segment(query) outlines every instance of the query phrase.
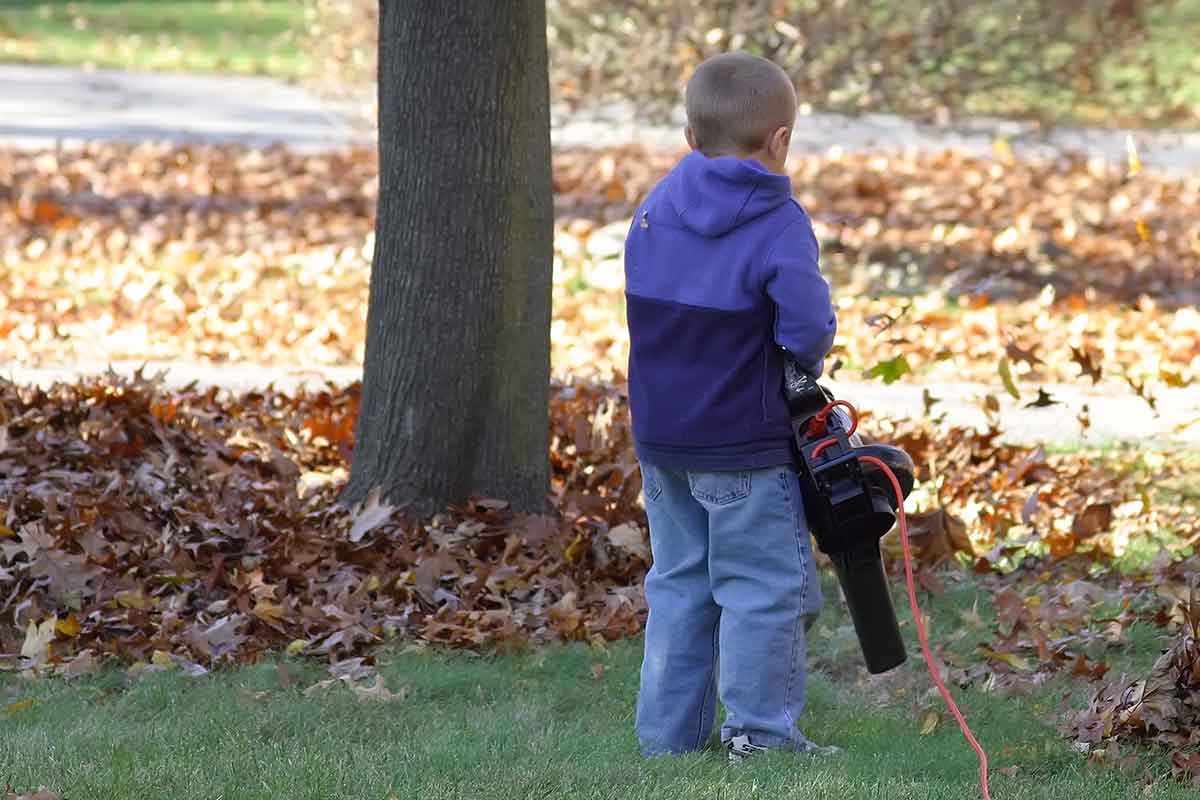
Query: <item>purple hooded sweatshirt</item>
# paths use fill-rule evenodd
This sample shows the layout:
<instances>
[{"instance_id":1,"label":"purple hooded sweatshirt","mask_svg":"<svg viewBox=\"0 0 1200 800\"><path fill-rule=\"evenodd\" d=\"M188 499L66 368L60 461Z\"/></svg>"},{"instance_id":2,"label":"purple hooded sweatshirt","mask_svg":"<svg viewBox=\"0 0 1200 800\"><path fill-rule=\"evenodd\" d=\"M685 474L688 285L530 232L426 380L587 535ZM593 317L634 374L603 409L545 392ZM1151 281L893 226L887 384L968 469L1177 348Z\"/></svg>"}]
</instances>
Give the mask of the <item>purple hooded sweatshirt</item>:
<instances>
[{"instance_id":1,"label":"purple hooded sweatshirt","mask_svg":"<svg viewBox=\"0 0 1200 800\"><path fill-rule=\"evenodd\" d=\"M769 171L756 161L725 157L709 158L693 150L658 184L636 211L625 246L627 316L630 333L629 392L637 454L641 460L661 466L705 471L754 469L792 462L789 415L782 392L783 346L809 371L819 376L837 330L829 287L818 270L818 245L808 215L793 198L790 178Z\"/></svg>"}]
</instances>

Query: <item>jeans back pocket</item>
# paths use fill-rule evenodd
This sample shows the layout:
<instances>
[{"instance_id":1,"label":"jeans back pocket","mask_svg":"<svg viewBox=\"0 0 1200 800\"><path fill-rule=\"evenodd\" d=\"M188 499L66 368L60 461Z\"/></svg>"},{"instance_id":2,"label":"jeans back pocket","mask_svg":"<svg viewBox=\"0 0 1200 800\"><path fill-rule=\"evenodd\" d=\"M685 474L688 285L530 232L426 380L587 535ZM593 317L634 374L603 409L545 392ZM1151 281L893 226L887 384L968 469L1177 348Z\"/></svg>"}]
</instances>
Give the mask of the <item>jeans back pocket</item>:
<instances>
[{"instance_id":1,"label":"jeans back pocket","mask_svg":"<svg viewBox=\"0 0 1200 800\"><path fill-rule=\"evenodd\" d=\"M727 505L749 496L751 488L751 472L744 471L692 472L688 471L689 487L694 498L701 502L716 505Z\"/></svg>"},{"instance_id":2,"label":"jeans back pocket","mask_svg":"<svg viewBox=\"0 0 1200 800\"><path fill-rule=\"evenodd\" d=\"M641 463L639 465L641 473L642 483L642 491L645 502L651 502L657 500L662 493L660 478L656 473L656 469L652 465Z\"/></svg>"}]
</instances>

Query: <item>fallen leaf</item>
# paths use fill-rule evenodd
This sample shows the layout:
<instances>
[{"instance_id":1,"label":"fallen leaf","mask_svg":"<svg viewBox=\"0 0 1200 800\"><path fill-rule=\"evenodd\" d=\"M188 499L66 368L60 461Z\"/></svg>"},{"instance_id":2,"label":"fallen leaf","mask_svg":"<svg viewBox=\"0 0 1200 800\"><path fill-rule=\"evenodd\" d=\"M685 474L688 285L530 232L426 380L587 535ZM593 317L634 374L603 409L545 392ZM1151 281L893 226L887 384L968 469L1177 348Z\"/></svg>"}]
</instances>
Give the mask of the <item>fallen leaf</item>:
<instances>
[{"instance_id":1,"label":"fallen leaf","mask_svg":"<svg viewBox=\"0 0 1200 800\"><path fill-rule=\"evenodd\" d=\"M26 629L25 637L20 651L20 655L38 665L45 663L49 657L49 648L56 636L57 617L49 617L39 625L30 620Z\"/></svg>"},{"instance_id":2,"label":"fallen leaf","mask_svg":"<svg viewBox=\"0 0 1200 800\"><path fill-rule=\"evenodd\" d=\"M374 663L363 657L357 657L342 660L331 665L328 669L329 673L336 679L346 679L354 683L376 675Z\"/></svg>"},{"instance_id":3,"label":"fallen leaf","mask_svg":"<svg viewBox=\"0 0 1200 800\"><path fill-rule=\"evenodd\" d=\"M55 628L56 633L67 638L72 638L80 634L81 628L74 615L70 614L63 619L57 621Z\"/></svg>"},{"instance_id":4,"label":"fallen leaf","mask_svg":"<svg viewBox=\"0 0 1200 800\"><path fill-rule=\"evenodd\" d=\"M582 533L578 533L565 550L564 555L567 561L572 563L579 561L587 550L588 546L588 538Z\"/></svg>"},{"instance_id":5,"label":"fallen leaf","mask_svg":"<svg viewBox=\"0 0 1200 800\"><path fill-rule=\"evenodd\" d=\"M306 698L310 698L327 690L336 685L341 684L349 685L348 679L334 678L329 678L318 682L304 689L303 694Z\"/></svg>"},{"instance_id":6,"label":"fallen leaf","mask_svg":"<svg viewBox=\"0 0 1200 800\"><path fill-rule=\"evenodd\" d=\"M1035 492L1030 495L1021 508L1021 520L1024 525L1030 525L1038 508L1039 494Z\"/></svg>"},{"instance_id":7,"label":"fallen leaf","mask_svg":"<svg viewBox=\"0 0 1200 800\"><path fill-rule=\"evenodd\" d=\"M1037 399L1027 404L1026 407L1045 407L1058 404L1062 402L1054 399L1043 387L1039 387Z\"/></svg>"},{"instance_id":8,"label":"fallen leaf","mask_svg":"<svg viewBox=\"0 0 1200 800\"><path fill-rule=\"evenodd\" d=\"M1113 504L1109 502L1088 505L1085 509L1076 516L1072 523L1072 533L1080 539L1087 539L1109 528L1114 519Z\"/></svg>"},{"instance_id":9,"label":"fallen leaf","mask_svg":"<svg viewBox=\"0 0 1200 800\"><path fill-rule=\"evenodd\" d=\"M1102 376L1102 370L1091 353L1083 349L1071 345L1072 360L1080 366L1081 374L1090 378L1094 385L1099 382Z\"/></svg>"},{"instance_id":10,"label":"fallen leaf","mask_svg":"<svg viewBox=\"0 0 1200 800\"><path fill-rule=\"evenodd\" d=\"M1025 350L1021 348L1013 341L1009 341L1005 348L1005 352L1014 361L1021 361L1033 367L1046 363L1034 353L1032 348Z\"/></svg>"},{"instance_id":11,"label":"fallen leaf","mask_svg":"<svg viewBox=\"0 0 1200 800\"><path fill-rule=\"evenodd\" d=\"M984 655L988 659L1002 662L1020 671L1027 672L1033 669L1027 659L1015 653L997 651L985 645L980 645L979 649Z\"/></svg>"},{"instance_id":12,"label":"fallen leaf","mask_svg":"<svg viewBox=\"0 0 1200 800\"><path fill-rule=\"evenodd\" d=\"M934 406L942 401L941 399L934 396L929 392L928 388L923 388L922 393L923 412L926 417L930 417Z\"/></svg>"},{"instance_id":13,"label":"fallen leaf","mask_svg":"<svg viewBox=\"0 0 1200 800\"><path fill-rule=\"evenodd\" d=\"M1138 175L1141 171L1141 161L1134 138L1132 133L1127 133L1125 142L1126 146L1128 167L1127 176L1132 177Z\"/></svg>"},{"instance_id":14,"label":"fallen leaf","mask_svg":"<svg viewBox=\"0 0 1200 800\"><path fill-rule=\"evenodd\" d=\"M366 501L361 509L356 515L347 538L354 543L360 542L367 533L388 521L397 507L381 502L381 487L374 487L369 494Z\"/></svg>"},{"instance_id":15,"label":"fallen leaf","mask_svg":"<svg viewBox=\"0 0 1200 800\"><path fill-rule=\"evenodd\" d=\"M877 377L882 378L884 383L889 385L899 380L903 375L911 373L911 368L904 356L900 355L886 361L882 361L876 364L865 373L866 377L872 378Z\"/></svg>"},{"instance_id":16,"label":"fallen leaf","mask_svg":"<svg viewBox=\"0 0 1200 800\"><path fill-rule=\"evenodd\" d=\"M648 565L652 560L651 552L642 530L638 525L630 523L623 523L610 529L607 535L608 540L620 549L630 553L639 558Z\"/></svg>"},{"instance_id":17,"label":"fallen leaf","mask_svg":"<svg viewBox=\"0 0 1200 800\"><path fill-rule=\"evenodd\" d=\"M281 689L291 689L296 683L296 678L291 672L286 663L281 661L277 663L276 668L277 676Z\"/></svg>"},{"instance_id":18,"label":"fallen leaf","mask_svg":"<svg viewBox=\"0 0 1200 800\"><path fill-rule=\"evenodd\" d=\"M235 651L247 638L239 631L246 624L245 619L239 616L228 616L220 619L203 629L193 629L193 643L210 658L215 660Z\"/></svg>"},{"instance_id":19,"label":"fallen leaf","mask_svg":"<svg viewBox=\"0 0 1200 800\"><path fill-rule=\"evenodd\" d=\"M980 630L986 627L986 623L978 611L978 598L973 603L972 608L968 611L963 611L959 612L961 619L970 627L975 630Z\"/></svg>"},{"instance_id":20,"label":"fallen leaf","mask_svg":"<svg viewBox=\"0 0 1200 800\"><path fill-rule=\"evenodd\" d=\"M139 588L137 591L123 591L116 594L115 599L118 605L124 608L143 610L150 608L154 603L153 598L149 597Z\"/></svg>"},{"instance_id":21,"label":"fallen leaf","mask_svg":"<svg viewBox=\"0 0 1200 800\"><path fill-rule=\"evenodd\" d=\"M1020 393L1013 379L1007 358L1002 357L999 361L998 370L1004 386L1009 395L1015 400L1020 400Z\"/></svg>"},{"instance_id":22,"label":"fallen leaf","mask_svg":"<svg viewBox=\"0 0 1200 800\"><path fill-rule=\"evenodd\" d=\"M964 524L944 508L907 514L909 538L917 559L923 564L939 564L958 552L972 552L971 543ZM893 557L898 557L902 550L898 526L881 539L881 550Z\"/></svg>"},{"instance_id":23,"label":"fallen leaf","mask_svg":"<svg viewBox=\"0 0 1200 800\"><path fill-rule=\"evenodd\" d=\"M1003 136L999 136L992 140L992 150L1002 161L1010 165L1015 163L1016 159L1010 142L1008 138Z\"/></svg>"},{"instance_id":24,"label":"fallen leaf","mask_svg":"<svg viewBox=\"0 0 1200 800\"><path fill-rule=\"evenodd\" d=\"M7 542L0 546L0 551L3 551L5 561L12 563L18 556L22 555L31 562L41 551L54 548L56 539L45 531L44 525L38 522L32 522L18 528L15 535L19 542L15 544Z\"/></svg>"},{"instance_id":25,"label":"fallen leaf","mask_svg":"<svg viewBox=\"0 0 1200 800\"><path fill-rule=\"evenodd\" d=\"M360 701L375 702L399 702L407 699L409 692L407 688L401 688L399 692L393 693L386 688L382 676L376 674L374 686L368 688L352 685L351 687L356 696Z\"/></svg>"},{"instance_id":26,"label":"fallen leaf","mask_svg":"<svg viewBox=\"0 0 1200 800\"><path fill-rule=\"evenodd\" d=\"M1137 396L1145 401L1152 411L1157 414L1157 398L1149 391L1149 381L1145 380L1138 382L1131 376L1127 374L1124 377L1126 383L1133 389Z\"/></svg>"},{"instance_id":27,"label":"fallen leaf","mask_svg":"<svg viewBox=\"0 0 1200 800\"><path fill-rule=\"evenodd\" d=\"M60 666L60 675L69 680L95 673L99 668L99 663L90 649L85 649L68 662Z\"/></svg>"},{"instance_id":28,"label":"fallen leaf","mask_svg":"<svg viewBox=\"0 0 1200 800\"><path fill-rule=\"evenodd\" d=\"M1191 379L1187 378L1179 370L1171 370L1161 366L1158 377L1162 382L1168 386L1174 388L1185 388L1191 384Z\"/></svg>"},{"instance_id":29,"label":"fallen leaf","mask_svg":"<svg viewBox=\"0 0 1200 800\"><path fill-rule=\"evenodd\" d=\"M35 698L27 698L8 704L5 708L6 713L11 716L31 708L38 702Z\"/></svg>"},{"instance_id":30,"label":"fallen leaf","mask_svg":"<svg viewBox=\"0 0 1200 800\"><path fill-rule=\"evenodd\" d=\"M999 413L1001 407L997 398L993 394L988 394L983 399L982 406L986 414L990 416L993 416Z\"/></svg>"}]
</instances>

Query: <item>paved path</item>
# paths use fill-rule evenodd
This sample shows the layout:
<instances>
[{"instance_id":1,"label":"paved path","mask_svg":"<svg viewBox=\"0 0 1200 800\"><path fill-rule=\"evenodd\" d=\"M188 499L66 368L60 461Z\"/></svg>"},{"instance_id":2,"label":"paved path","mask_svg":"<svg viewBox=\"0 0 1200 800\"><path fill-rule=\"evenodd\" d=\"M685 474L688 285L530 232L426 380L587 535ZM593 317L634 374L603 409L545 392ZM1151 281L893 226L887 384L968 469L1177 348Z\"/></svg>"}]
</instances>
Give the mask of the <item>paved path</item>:
<instances>
[{"instance_id":1,"label":"paved path","mask_svg":"<svg viewBox=\"0 0 1200 800\"><path fill-rule=\"evenodd\" d=\"M934 408L934 414L945 414L949 423L981 427L986 421L979 402L985 394L994 394L1001 403L1000 422L1008 440L1060 446L1081 441L1080 430L1076 417L1084 403L1089 406L1092 425L1084 440L1093 444L1135 441L1152 446L1174 444L1200 444L1200 393L1186 389L1163 390L1157 399L1158 415L1123 385L1052 385L1045 388L1061 404L1043 408L1027 408L1005 395L1002 385L966 384L940 384L931 392L942 400ZM281 390L294 391L297 387L322 388L328 381L340 386L362 378L360 367L340 367L312 370L242 364L216 366L170 362L148 362L146 375L164 371L167 385L182 386L192 382L241 392L273 384ZM885 386L879 383L837 381L829 383L835 393L876 414L902 418L921 416L923 412L922 385L901 383ZM47 386L56 381L75 381L79 376L103 373L104 368L93 365L67 365L37 369L0 364L0 377L20 383ZM123 362L112 365L119 374L131 375L141 363Z\"/></svg>"},{"instance_id":2,"label":"paved path","mask_svg":"<svg viewBox=\"0 0 1200 800\"><path fill-rule=\"evenodd\" d=\"M260 146L278 141L308 151L371 140L346 114L299 87L270 78L142 73L62 67L0 65L0 143L38 149L93 139L240 142ZM1127 131L1059 129L1044 137L1030 124L982 119L951 127L924 125L887 115L870 114L857 117L817 113L800 117L792 140L796 152L823 152L832 147L880 151L911 149L939 151L949 147L990 154L997 137L1006 137L1018 154L1046 156L1065 150L1075 150L1116 163L1125 162ZM616 105L569 116L556 109L553 136L556 146L613 146L636 142L654 148L677 149L683 146L679 115L671 126L639 124L635 107ZM1133 132L1144 166L1178 173L1200 169L1200 131L1185 133Z\"/></svg>"},{"instance_id":3,"label":"paved path","mask_svg":"<svg viewBox=\"0 0 1200 800\"><path fill-rule=\"evenodd\" d=\"M320 150L369 139L350 124L346 116L300 88L271 78L122 72L65 67L0 65L0 143L33 149L92 140L159 140L175 142L239 142L261 147L279 141L303 150Z\"/></svg>"},{"instance_id":4,"label":"paved path","mask_svg":"<svg viewBox=\"0 0 1200 800\"><path fill-rule=\"evenodd\" d=\"M997 140L1004 138L1017 155L1047 159L1071 150L1113 164L1127 164L1128 140L1132 136L1143 167L1179 175L1200 169L1200 130L1185 132L1152 132L1144 131L1059 128L1045 135L1031 123L983 119L943 126L919 123L888 114L846 115L816 112L799 117L792 136L792 153L823 153L834 147L861 152L891 152L900 151L939 152L950 148L980 155L994 155ZM616 106L559 119L553 135L556 146L616 146L633 142L660 149L683 148L682 111L676 113L672 126L637 124L632 108Z\"/></svg>"}]
</instances>

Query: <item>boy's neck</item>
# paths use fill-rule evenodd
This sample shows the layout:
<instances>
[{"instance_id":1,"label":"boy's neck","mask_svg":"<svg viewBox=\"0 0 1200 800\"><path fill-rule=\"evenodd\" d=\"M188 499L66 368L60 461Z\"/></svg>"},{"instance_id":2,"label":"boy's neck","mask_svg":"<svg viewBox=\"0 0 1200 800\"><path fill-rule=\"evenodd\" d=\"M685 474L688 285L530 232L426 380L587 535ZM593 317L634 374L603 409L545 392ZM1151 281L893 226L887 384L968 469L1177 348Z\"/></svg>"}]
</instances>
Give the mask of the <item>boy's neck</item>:
<instances>
[{"instance_id":1,"label":"boy's neck","mask_svg":"<svg viewBox=\"0 0 1200 800\"><path fill-rule=\"evenodd\" d=\"M786 165L785 161L779 161L773 160L765 149L753 151L740 151L703 153L707 157L712 158L726 156L735 158L739 160L753 160L765 167L771 172L785 175Z\"/></svg>"}]
</instances>

